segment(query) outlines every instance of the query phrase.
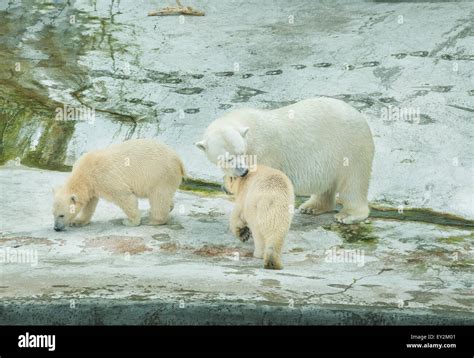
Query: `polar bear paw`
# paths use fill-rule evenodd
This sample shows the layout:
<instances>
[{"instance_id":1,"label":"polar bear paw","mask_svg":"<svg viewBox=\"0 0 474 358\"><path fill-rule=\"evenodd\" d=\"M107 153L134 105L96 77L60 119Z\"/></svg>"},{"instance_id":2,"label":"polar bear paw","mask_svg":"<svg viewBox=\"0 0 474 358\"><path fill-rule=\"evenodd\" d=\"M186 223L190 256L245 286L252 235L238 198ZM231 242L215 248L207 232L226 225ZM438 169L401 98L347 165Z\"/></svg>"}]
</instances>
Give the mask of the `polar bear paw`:
<instances>
[{"instance_id":1,"label":"polar bear paw","mask_svg":"<svg viewBox=\"0 0 474 358\"><path fill-rule=\"evenodd\" d=\"M267 269L280 270L284 267L283 266L279 257L276 257L275 255L271 255L267 257L264 257L264 268Z\"/></svg>"},{"instance_id":2,"label":"polar bear paw","mask_svg":"<svg viewBox=\"0 0 474 358\"><path fill-rule=\"evenodd\" d=\"M365 220L367 217L367 215L353 215L346 213L340 212L334 216L335 220L340 223L345 224L351 224L358 223Z\"/></svg>"},{"instance_id":3,"label":"polar bear paw","mask_svg":"<svg viewBox=\"0 0 474 358\"><path fill-rule=\"evenodd\" d=\"M127 218L122 221L123 225L131 227L138 226L140 225L140 219L136 220L134 220L132 221Z\"/></svg>"},{"instance_id":4,"label":"polar bear paw","mask_svg":"<svg viewBox=\"0 0 474 358\"><path fill-rule=\"evenodd\" d=\"M76 227L80 227L88 225L90 222L89 220L85 220L75 219L77 220L73 220L70 224L70 226Z\"/></svg>"},{"instance_id":5,"label":"polar bear paw","mask_svg":"<svg viewBox=\"0 0 474 358\"><path fill-rule=\"evenodd\" d=\"M300 207L299 211L304 214L315 215L323 214L324 213L329 211L331 210L323 210L315 207L309 206L305 207Z\"/></svg>"},{"instance_id":6,"label":"polar bear paw","mask_svg":"<svg viewBox=\"0 0 474 358\"><path fill-rule=\"evenodd\" d=\"M167 219L156 219L148 217L148 218L143 219L142 223L145 225L155 226L160 225L164 225L167 223Z\"/></svg>"},{"instance_id":7,"label":"polar bear paw","mask_svg":"<svg viewBox=\"0 0 474 358\"><path fill-rule=\"evenodd\" d=\"M313 198L312 198L300 205L299 210L301 213L305 214L314 215L318 215L329 212L334 210L334 209L333 205L329 204L330 203L321 202Z\"/></svg>"},{"instance_id":8,"label":"polar bear paw","mask_svg":"<svg viewBox=\"0 0 474 358\"><path fill-rule=\"evenodd\" d=\"M243 242L244 242L248 241L251 237L252 235L250 230L248 227L244 227L239 230L239 239Z\"/></svg>"}]
</instances>

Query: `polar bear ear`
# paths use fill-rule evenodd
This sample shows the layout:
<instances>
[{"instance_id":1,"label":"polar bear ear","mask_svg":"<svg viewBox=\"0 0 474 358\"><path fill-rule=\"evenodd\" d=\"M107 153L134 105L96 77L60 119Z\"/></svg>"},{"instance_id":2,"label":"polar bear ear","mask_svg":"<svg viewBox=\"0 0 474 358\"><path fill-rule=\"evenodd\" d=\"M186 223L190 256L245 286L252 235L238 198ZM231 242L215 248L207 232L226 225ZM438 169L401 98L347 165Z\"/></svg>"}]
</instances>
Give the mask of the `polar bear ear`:
<instances>
[{"instance_id":1,"label":"polar bear ear","mask_svg":"<svg viewBox=\"0 0 474 358\"><path fill-rule=\"evenodd\" d=\"M244 127L239 130L241 131L239 131L242 137L245 138L248 133L248 132L250 128L248 127Z\"/></svg>"},{"instance_id":2,"label":"polar bear ear","mask_svg":"<svg viewBox=\"0 0 474 358\"><path fill-rule=\"evenodd\" d=\"M202 141L196 142L195 145L200 149L204 151L207 149L207 144L204 140Z\"/></svg>"}]
</instances>

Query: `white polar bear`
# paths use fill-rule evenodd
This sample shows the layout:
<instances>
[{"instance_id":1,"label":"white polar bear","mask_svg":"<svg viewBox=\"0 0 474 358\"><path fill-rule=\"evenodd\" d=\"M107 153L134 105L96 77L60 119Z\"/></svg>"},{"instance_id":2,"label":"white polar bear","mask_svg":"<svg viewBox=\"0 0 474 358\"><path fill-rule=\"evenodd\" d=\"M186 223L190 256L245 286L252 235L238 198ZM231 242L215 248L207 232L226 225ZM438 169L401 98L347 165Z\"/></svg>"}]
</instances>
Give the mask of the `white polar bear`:
<instances>
[{"instance_id":1,"label":"white polar bear","mask_svg":"<svg viewBox=\"0 0 474 358\"><path fill-rule=\"evenodd\" d=\"M138 198L148 198L150 202L150 217L147 223L151 225L165 224L173 205L173 197L181 182L184 175L183 163L174 150L165 145L149 139L138 139L112 145L107 148L90 152L84 155L74 164L72 172L64 185L54 191L55 196L53 208L54 222L54 230L59 231L64 230L66 226L82 226L88 224L96 208L99 198L103 198L116 204L122 209L127 216L123 223L128 226L139 226L141 221L138 205Z\"/></svg>"},{"instance_id":2,"label":"white polar bear","mask_svg":"<svg viewBox=\"0 0 474 358\"><path fill-rule=\"evenodd\" d=\"M294 190L291 182L287 176L282 172L266 166L259 165L256 169L244 177L234 177L226 176L224 181L225 187L229 193L235 194L235 206L230 219L230 230L242 241L246 241L252 236L254 240L254 257L264 258L264 269L282 269L281 256L282 249L293 218L294 200Z\"/></svg>"},{"instance_id":3,"label":"white polar bear","mask_svg":"<svg viewBox=\"0 0 474 358\"><path fill-rule=\"evenodd\" d=\"M236 176L245 176L251 168L251 163L255 162L281 170L289 177L294 186L296 195L311 195L310 199L300 206L300 210L305 213L318 214L335 210L336 195L344 208L334 216L337 221L347 224L365 220L369 214L367 197L374 151L372 134L364 116L353 107L340 100L322 97L300 101L292 105L273 110L241 109L228 113L212 122L205 131L204 139L195 144L205 152L209 160L222 168L227 175Z\"/></svg>"}]
</instances>

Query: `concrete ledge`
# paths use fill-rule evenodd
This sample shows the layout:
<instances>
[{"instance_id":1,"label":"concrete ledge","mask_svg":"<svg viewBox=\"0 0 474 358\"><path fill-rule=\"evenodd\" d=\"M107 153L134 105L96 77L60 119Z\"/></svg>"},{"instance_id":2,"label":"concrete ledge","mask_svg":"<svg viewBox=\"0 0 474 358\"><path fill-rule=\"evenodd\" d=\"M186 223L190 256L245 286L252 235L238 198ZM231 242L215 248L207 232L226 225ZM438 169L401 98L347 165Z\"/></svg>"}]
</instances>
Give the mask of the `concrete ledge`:
<instances>
[{"instance_id":1,"label":"concrete ledge","mask_svg":"<svg viewBox=\"0 0 474 358\"><path fill-rule=\"evenodd\" d=\"M66 303L46 301L4 303L0 310L0 325L7 325L423 325L474 325L474 315L465 313L417 309L392 309L373 307L337 307L315 306L298 307L278 306L273 303L267 304L258 303L238 304L227 302L185 304L182 309L179 303L167 303L157 300L145 302L114 300L86 300L76 303L75 308L71 308L70 302L61 299Z\"/></svg>"}]
</instances>

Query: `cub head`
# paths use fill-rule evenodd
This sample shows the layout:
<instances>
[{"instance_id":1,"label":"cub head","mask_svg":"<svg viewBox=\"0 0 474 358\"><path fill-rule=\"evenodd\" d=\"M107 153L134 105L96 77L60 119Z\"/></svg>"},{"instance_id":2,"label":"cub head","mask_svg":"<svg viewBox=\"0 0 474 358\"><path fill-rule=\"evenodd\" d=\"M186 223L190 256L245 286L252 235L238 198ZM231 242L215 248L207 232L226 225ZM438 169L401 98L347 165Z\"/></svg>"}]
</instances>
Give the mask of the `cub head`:
<instances>
[{"instance_id":1,"label":"cub head","mask_svg":"<svg viewBox=\"0 0 474 358\"><path fill-rule=\"evenodd\" d=\"M54 194L53 212L54 218L54 231L62 231L68 226L81 210L82 206L79 202L77 195L70 193L62 187L59 187L53 190Z\"/></svg>"},{"instance_id":2,"label":"cub head","mask_svg":"<svg viewBox=\"0 0 474 358\"><path fill-rule=\"evenodd\" d=\"M238 177L234 177L225 175L224 178L223 190L228 194L238 194L239 184L242 179Z\"/></svg>"},{"instance_id":3,"label":"cub head","mask_svg":"<svg viewBox=\"0 0 474 358\"><path fill-rule=\"evenodd\" d=\"M233 128L235 127L228 127L206 133L205 137L202 141L195 143L198 148L204 151L209 160L223 170L227 176L242 177L246 176L249 171L249 162L247 154L247 135L249 131L249 127Z\"/></svg>"}]
</instances>

